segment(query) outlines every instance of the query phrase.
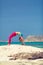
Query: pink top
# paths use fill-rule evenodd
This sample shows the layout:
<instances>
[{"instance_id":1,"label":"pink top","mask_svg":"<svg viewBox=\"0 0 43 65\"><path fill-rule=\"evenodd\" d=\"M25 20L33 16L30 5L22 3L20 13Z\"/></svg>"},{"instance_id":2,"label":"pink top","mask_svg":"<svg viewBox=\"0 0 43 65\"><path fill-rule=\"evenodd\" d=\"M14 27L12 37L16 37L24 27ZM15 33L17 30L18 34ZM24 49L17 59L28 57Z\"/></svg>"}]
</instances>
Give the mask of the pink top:
<instances>
[{"instance_id":1,"label":"pink top","mask_svg":"<svg viewBox=\"0 0 43 65\"><path fill-rule=\"evenodd\" d=\"M14 32L8 37L11 38L17 35L16 32Z\"/></svg>"},{"instance_id":2,"label":"pink top","mask_svg":"<svg viewBox=\"0 0 43 65\"><path fill-rule=\"evenodd\" d=\"M16 32L13 32L9 37L8 42L9 46L11 42L11 38L17 35Z\"/></svg>"}]
</instances>

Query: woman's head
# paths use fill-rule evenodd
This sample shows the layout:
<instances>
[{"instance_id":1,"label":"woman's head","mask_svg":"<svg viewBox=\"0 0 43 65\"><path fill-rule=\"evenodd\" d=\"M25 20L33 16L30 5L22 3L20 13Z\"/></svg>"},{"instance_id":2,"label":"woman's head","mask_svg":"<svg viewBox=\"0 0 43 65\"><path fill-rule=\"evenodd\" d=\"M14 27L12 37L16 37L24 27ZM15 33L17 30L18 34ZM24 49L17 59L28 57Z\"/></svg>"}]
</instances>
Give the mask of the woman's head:
<instances>
[{"instance_id":1,"label":"woman's head","mask_svg":"<svg viewBox=\"0 0 43 65\"><path fill-rule=\"evenodd\" d=\"M20 38L19 36L19 41L22 42L24 42L24 38L21 36Z\"/></svg>"}]
</instances>

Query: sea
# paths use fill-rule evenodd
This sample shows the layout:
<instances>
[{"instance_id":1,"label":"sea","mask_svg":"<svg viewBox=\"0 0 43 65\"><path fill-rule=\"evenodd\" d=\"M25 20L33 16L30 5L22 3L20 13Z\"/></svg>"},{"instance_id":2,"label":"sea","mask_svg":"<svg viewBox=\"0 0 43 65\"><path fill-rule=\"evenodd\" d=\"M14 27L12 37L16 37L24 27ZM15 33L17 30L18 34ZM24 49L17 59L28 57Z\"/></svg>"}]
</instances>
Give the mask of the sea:
<instances>
[{"instance_id":1,"label":"sea","mask_svg":"<svg viewBox=\"0 0 43 65\"><path fill-rule=\"evenodd\" d=\"M43 42L25 42L23 43L27 46L31 46L41 48L43 48ZM0 46L7 45L8 45L8 42L0 42ZM23 45L22 44L21 42L11 42L11 44Z\"/></svg>"}]
</instances>

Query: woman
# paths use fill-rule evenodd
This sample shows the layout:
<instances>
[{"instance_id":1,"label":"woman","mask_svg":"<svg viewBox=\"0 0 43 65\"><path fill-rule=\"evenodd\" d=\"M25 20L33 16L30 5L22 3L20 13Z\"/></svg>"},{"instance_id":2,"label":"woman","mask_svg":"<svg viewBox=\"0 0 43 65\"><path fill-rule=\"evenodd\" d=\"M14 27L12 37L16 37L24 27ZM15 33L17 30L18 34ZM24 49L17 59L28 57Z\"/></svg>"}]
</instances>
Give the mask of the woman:
<instances>
[{"instance_id":1,"label":"woman","mask_svg":"<svg viewBox=\"0 0 43 65\"><path fill-rule=\"evenodd\" d=\"M13 32L9 37L8 41L8 45L10 45L12 38L16 36L17 35L19 35L19 41L22 42L22 45L24 41L23 34L22 36L21 32Z\"/></svg>"}]
</instances>

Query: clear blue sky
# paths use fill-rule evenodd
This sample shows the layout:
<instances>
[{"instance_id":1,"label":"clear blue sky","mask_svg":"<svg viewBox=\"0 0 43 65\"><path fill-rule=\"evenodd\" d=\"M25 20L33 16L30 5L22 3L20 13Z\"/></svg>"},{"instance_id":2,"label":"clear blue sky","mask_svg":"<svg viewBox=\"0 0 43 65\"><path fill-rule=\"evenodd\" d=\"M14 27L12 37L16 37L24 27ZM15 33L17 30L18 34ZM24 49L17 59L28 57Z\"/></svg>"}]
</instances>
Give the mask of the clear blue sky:
<instances>
[{"instance_id":1,"label":"clear blue sky","mask_svg":"<svg viewBox=\"0 0 43 65\"><path fill-rule=\"evenodd\" d=\"M28 35L43 35L43 0L0 0L0 40L8 40L8 36L13 32L15 31L19 31L23 33L25 39ZM17 40L15 41L18 41L18 38L17 37L13 38Z\"/></svg>"}]
</instances>

